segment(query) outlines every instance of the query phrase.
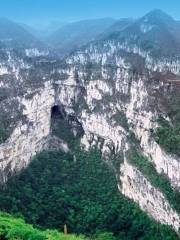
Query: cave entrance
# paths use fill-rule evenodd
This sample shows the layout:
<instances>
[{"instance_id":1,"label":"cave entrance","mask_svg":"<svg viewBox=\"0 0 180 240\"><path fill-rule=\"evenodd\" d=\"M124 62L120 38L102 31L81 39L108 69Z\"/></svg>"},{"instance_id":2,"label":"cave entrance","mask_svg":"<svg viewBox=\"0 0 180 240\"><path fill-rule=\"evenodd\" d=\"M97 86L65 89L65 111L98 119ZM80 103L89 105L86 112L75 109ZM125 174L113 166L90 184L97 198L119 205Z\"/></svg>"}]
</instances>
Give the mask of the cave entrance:
<instances>
[{"instance_id":1,"label":"cave entrance","mask_svg":"<svg viewBox=\"0 0 180 240\"><path fill-rule=\"evenodd\" d=\"M61 108L59 107L61 106L55 105L51 108L51 119L58 119L56 118L63 120L64 118L65 117L63 112Z\"/></svg>"},{"instance_id":2,"label":"cave entrance","mask_svg":"<svg viewBox=\"0 0 180 240\"><path fill-rule=\"evenodd\" d=\"M73 150L79 143L79 139L83 136L84 132L81 123L80 123L75 115L67 114L63 106L59 105L54 105L51 109L51 132L52 136L54 136L64 141L68 145L69 149Z\"/></svg>"}]
</instances>

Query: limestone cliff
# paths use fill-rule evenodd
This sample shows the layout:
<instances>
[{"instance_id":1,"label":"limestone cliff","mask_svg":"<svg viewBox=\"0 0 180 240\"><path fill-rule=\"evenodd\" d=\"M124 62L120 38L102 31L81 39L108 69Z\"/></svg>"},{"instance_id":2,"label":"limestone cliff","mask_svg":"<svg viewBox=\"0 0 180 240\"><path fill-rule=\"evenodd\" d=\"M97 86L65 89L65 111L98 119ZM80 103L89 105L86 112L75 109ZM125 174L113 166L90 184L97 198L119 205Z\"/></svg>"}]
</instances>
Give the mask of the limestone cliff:
<instances>
[{"instance_id":1,"label":"limestone cliff","mask_svg":"<svg viewBox=\"0 0 180 240\"><path fill-rule=\"evenodd\" d=\"M134 150L144 157L145 164L149 164L157 176L161 177L170 184L172 194L179 191L180 185L180 160L178 155L168 153L164 148L158 144L152 133L159 126L158 119L163 118L173 125L172 120L167 111L167 105L170 96L179 90L180 61L178 57L167 56L156 58L150 51L146 51L139 45L129 41L108 39L97 43L93 43L71 55L63 61L40 58L31 60L28 56L24 57L11 56L12 52L8 54L6 59L1 63L0 90L7 91L7 95L2 97L0 107L5 116L9 116L10 133L3 140L0 146L0 160L1 182L6 182L8 176L24 168L35 154L48 147L51 134L51 114L53 106L58 106L66 118L70 117L82 127L84 133L79 144L86 149L94 146L99 148L105 161L113 167L117 178L117 183L121 192L138 203L140 207L158 221L172 226L177 232L180 226L180 212L169 200L169 196L161 188L154 185L149 176L144 174L143 169L129 160L129 152ZM74 136L77 131L73 131Z\"/></svg>"}]
</instances>

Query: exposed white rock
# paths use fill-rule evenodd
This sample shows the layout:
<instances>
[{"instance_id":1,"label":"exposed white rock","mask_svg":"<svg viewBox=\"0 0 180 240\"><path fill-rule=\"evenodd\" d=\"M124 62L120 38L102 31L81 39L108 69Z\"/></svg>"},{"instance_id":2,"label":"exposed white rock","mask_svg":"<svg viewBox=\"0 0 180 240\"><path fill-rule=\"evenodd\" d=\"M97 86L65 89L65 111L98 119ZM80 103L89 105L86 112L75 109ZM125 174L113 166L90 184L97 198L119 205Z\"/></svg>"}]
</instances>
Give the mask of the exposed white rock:
<instances>
[{"instance_id":1,"label":"exposed white rock","mask_svg":"<svg viewBox=\"0 0 180 240\"><path fill-rule=\"evenodd\" d=\"M109 59L119 51L117 50L124 50L128 53L131 53L136 54L144 58L145 60L146 66L149 70L163 72L169 72L169 71L175 74L180 74L180 59L176 59L170 60L167 58L155 59L151 56L149 52L143 50L136 45L129 44L128 40L122 43L119 42L117 43L113 41L108 41L101 46L101 51L99 50L98 46L91 44L89 48L87 48L84 52L80 52L75 55L74 55L67 59L67 63L71 64L74 63L84 64L90 61L97 63L102 63L102 65L104 65L108 64ZM115 57L116 60L115 64L116 66L129 67L123 60L122 57L118 56L120 57ZM103 48L104 51L102 51Z\"/></svg>"},{"instance_id":2,"label":"exposed white rock","mask_svg":"<svg viewBox=\"0 0 180 240\"><path fill-rule=\"evenodd\" d=\"M71 85L61 84L61 86L60 84L56 90L56 102L57 104L65 106L67 108L72 108L77 101L80 93L80 88L76 86L72 85L71 87Z\"/></svg>"},{"instance_id":3,"label":"exposed white rock","mask_svg":"<svg viewBox=\"0 0 180 240\"><path fill-rule=\"evenodd\" d=\"M93 105L93 101L94 99L99 100L101 100L104 95L105 94L112 95L112 90L110 86L105 82L101 80L95 80L97 81L93 80L95 81L90 81L86 87L86 101L89 107L91 107Z\"/></svg>"},{"instance_id":4,"label":"exposed white rock","mask_svg":"<svg viewBox=\"0 0 180 240\"><path fill-rule=\"evenodd\" d=\"M27 57L34 57L47 56L48 55L48 51L40 51L39 49L35 48L31 48L29 49L25 49L25 53Z\"/></svg>"},{"instance_id":5,"label":"exposed white rock","mask_svg":"<svg viewBox=\"0 0 180 240\"><path fill-rule=\"evenodd\" d=\"M2 65L0 65L0 75L3 75L8 73L8 71L7 67L6 67Z\"/></svg>"},{"instance_id":6,"label":"exposed white rock","mask_svg":"<svg viewBox=\"0 0 180 240\"><path fill-rule=\"evenodd\" d=\"M11 172L18 171L26 166L29 162L32 156L41 151L42 151L46 143L46 138L49 136L50 130L51 106L52 107L54 103L54 90L52 87L50 82L46 82L44 87L38 93L34 95L32 99L26 99L25 97L19 100L24 104L24 110L23 114L27 119L23 122L22 120L15 129L10 137L5 143L0 145L0 166L1 172L4 172L3 179L4 183L7 177L6 173Z\"/></svg>"},{"instance_id":7,"label":"exposed white rock","mask_svg":"<svg viewBox=\"0 0 180 240\"><path fill-rule=\"evenodd\" d=\"M158 189L154 188L151 184L142 174L138 169L131 165L126 161L125 161L123 165L121 167L121 177L120 175L121 185L120 184L119 187L120 191L126 196L138 203L142 209L159 222L172 226L178 231L180 227L180 217L171 207L163 195Z\"/></svg>"},{"instance_id":8,"label":"exposed white rock","mask_svg":"<svg viewBox=\"0 0 180 240\"><path fill-rule=\"evenodd\" d=\"M115 152L117 153L124 150L124 146L127 142L127 134L125 130L120 126L113 126L113 121L109 122L106 120L107 116L103 114L89 114L85 111L82 112L81 120L82 126L84 130L85 134L81 141L81 144L87 149L93 146L98 144L98 137L104 139L103 145L101 150L102 150L103 155L106 156L106 154L109 154L111 150L110 146L113 145L114 147Z\"/></svg>"},{"instance_id":9,"label":"exposed white rock","mask_svg":"<svg viewBox=\"0 0 180 240\"><path fill-rule=\"evenodd\" d=\"M172 185L176 187L180 187L180 159L172 156L166 153L162 149L155 141L151 135L151 129L155 129L157 127L157 123L154 122L158 115L155 110L154 112L150 111L148 105L149 97L143 79L139 78L139 80L132 82L131 86L130 95L130 102L126 106L126 116L130 125L138 140L140 140L140 144L143 150L145 155L149 157L149 158L154 164L158 173L163 173L167 175L170 180Z\"/></svg>"}]
</instances>

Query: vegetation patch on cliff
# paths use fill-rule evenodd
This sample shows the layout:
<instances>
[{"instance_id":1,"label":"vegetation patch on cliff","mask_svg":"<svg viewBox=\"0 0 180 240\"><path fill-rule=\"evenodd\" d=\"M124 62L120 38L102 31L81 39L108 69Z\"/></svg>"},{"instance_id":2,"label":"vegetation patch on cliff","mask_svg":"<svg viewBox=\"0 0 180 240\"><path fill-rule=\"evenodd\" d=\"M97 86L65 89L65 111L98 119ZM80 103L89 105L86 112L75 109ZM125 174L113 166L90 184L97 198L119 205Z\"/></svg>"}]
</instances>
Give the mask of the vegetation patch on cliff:
<instances>
[{"instance_id":1,"label":"vegetation patch on cliff","mask_svg":"<svg viewBox=\"0 0 180 240\"><path fill-rule=\"evenodd\" d=\"M166 176L162 175L163 174L158 174L153 165L147 158L135 152L129 154L129 161L139 169L142 173L151 183L154 187L159 189L164 195L172 207L179 213L180 213L180 203L179 205L180 199L180 192L177 190L172 188L172 187Z\"/></svg>"},{"instance_id":2,"label":"vegetation patch on cliff","mask_svg":"<svg viewBox=\"0 0 180 240\"><path fill-rule=\"evenodd\" d=\"M157 122L159 123L159 127L155 130L154 135L156 142L162 146L167 152L180 156L180 124L178 124L175 126L170 125L170 123L166 120L162 118Z\"/></svg>"}]
</instances>

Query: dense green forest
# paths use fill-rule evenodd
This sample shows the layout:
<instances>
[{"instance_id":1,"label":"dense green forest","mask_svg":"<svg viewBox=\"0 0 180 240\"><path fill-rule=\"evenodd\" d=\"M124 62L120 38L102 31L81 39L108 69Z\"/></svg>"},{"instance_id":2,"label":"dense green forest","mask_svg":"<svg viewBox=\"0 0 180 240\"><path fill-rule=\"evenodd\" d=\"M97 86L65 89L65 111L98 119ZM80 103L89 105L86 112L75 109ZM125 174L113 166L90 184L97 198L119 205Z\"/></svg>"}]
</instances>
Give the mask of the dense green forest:
<instances>
[{"instance_id":1,"label":"dense green forest","mask_svg":"<svg viewBox=\"0 0 180 240\"><path fill-rule=\"evenodd\" d=\"M101 159L100 155L97 151L93 150L89 152L79 151L74 158L71 154L67 154L57 151L44 152L40 154L31 162L29 166L18 175L10 179L5 188L0 191L0 206L1 210L24 216L26 221L42 229L49 228L63 231L63 226L66 224L69 233L83 234L89 237L101 240L134 240L138 239L143 240L174 240L178 239L175 233L168 227L157 223L150 219L145 213L140 210L136 204L129 200L119 193L115 176L113 170Z\"/></svg>"}]
</instances>

